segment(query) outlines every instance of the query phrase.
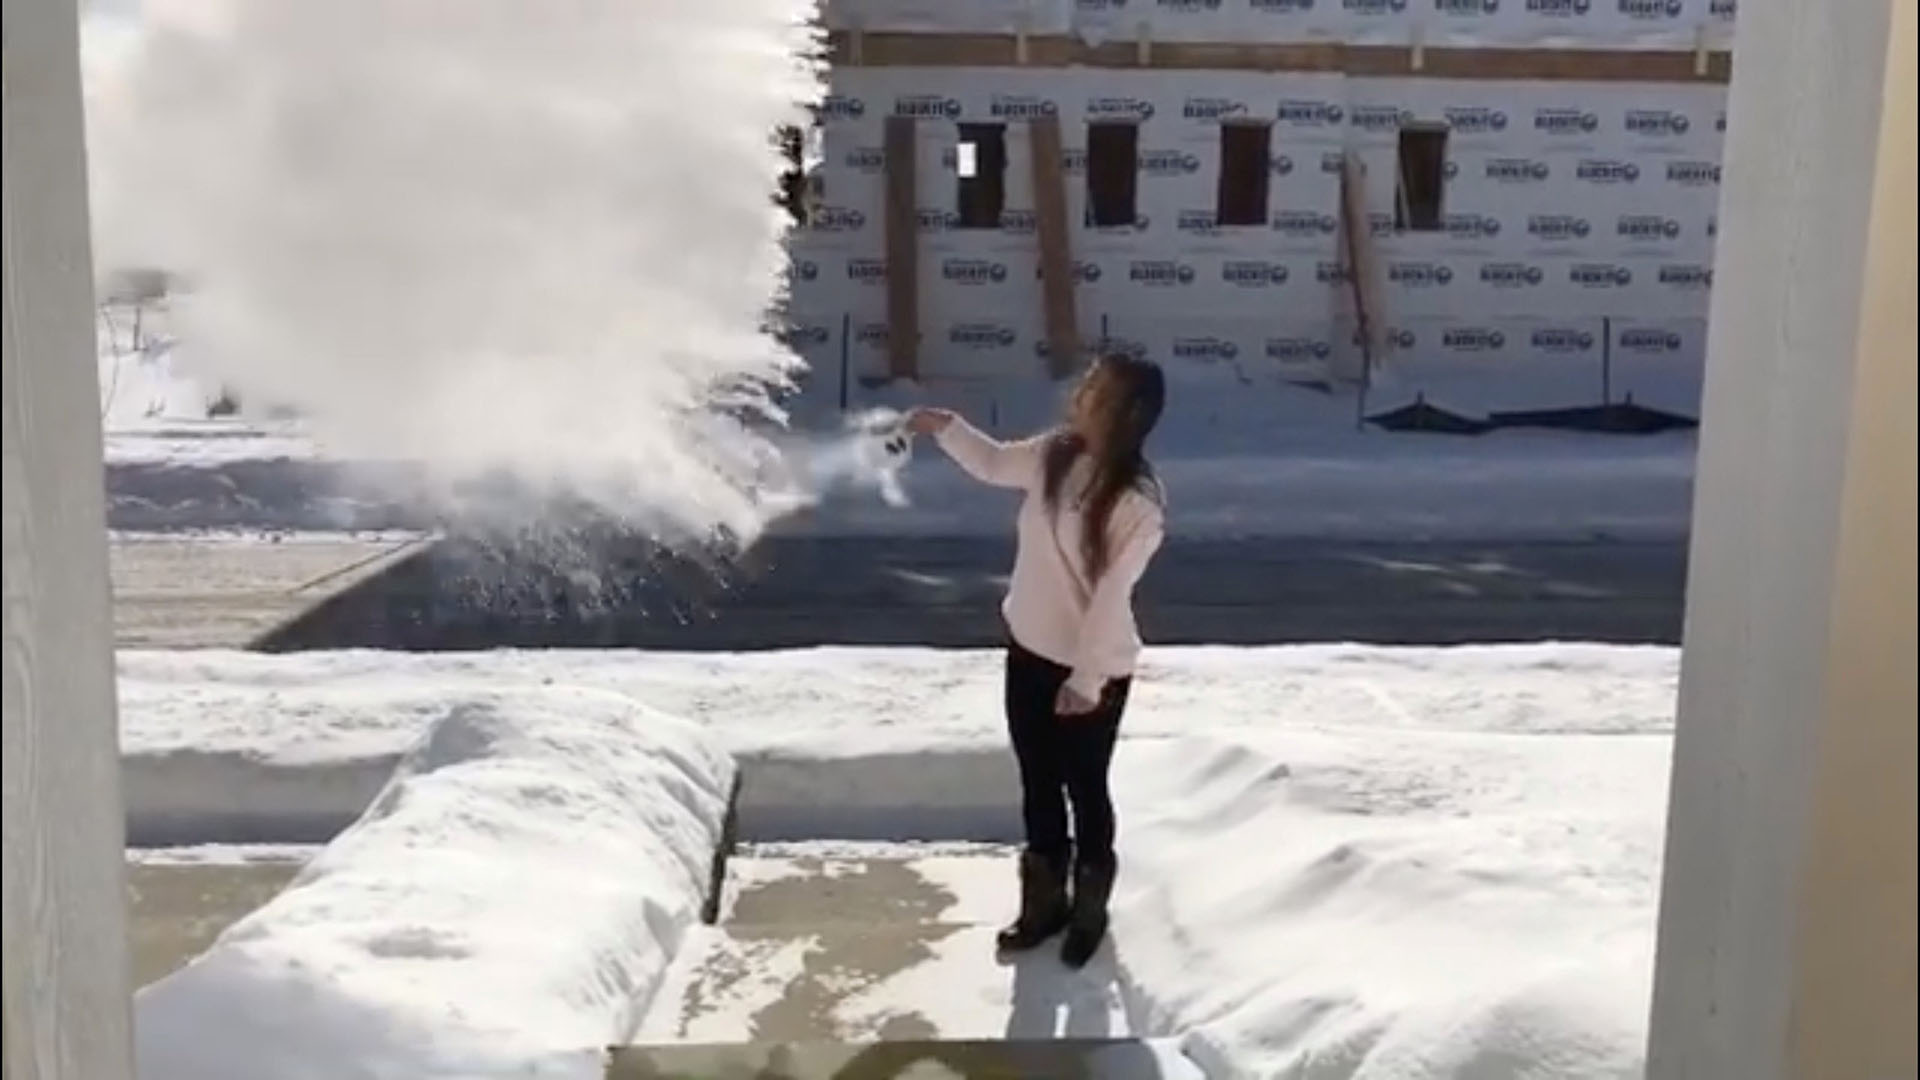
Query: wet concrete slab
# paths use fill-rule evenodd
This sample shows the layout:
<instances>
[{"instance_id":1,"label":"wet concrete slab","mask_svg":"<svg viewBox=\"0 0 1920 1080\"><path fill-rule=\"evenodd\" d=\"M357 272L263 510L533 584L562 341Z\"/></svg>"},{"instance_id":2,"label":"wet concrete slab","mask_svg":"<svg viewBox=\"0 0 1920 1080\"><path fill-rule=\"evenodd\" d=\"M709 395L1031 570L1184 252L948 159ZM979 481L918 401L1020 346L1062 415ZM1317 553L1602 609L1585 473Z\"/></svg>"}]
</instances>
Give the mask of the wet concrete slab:
<instances>
[{"instance_id":1,"label":"wet concrete slab","mask_svg":"<svg viewBox=\"0 0 1920 1080\"><path fill-rule=\"evenodd\" d=\"M1051 946L1013 959L996 956L992 935L1015 905L1015 856L1007 849L974 848L961 853L922 854L898 845L839 845L832 853L810 854L806 843L731 859L723 918L717 926L697 928L683 946L639 1030L635 1043L782 1044L1075 1039L1097 1041L1134 1034L1109 950L1082 972L1064 969Z\"/></svg>"},{"instance_id":2,"label":"wet concrete slab","mask_svg":"<svg viewBox=\"0 0 1920 1080\"><path fill-rule=\"evenodd\" d=\"M141 988L174 972L205 951L224 930L277 895L301 869L301 862L292 858L229 863L172 863L151 861L136 857L128 862L129 926L134 985Z\"/></svg>"},{"instance_id":3,"label":"wet concrete slab","mask_svg":"<svg viewBox=\"0 0 1920 1080\"><path fill-rule=\"evenodd\" d=\"M241 648L320 603L381 573L410 551L415 541L409 537L295 536L279 540L259 535L213 536L130 535L114 537L109 545L116 646L155 648Z\"/></svg>"}]
</instances>

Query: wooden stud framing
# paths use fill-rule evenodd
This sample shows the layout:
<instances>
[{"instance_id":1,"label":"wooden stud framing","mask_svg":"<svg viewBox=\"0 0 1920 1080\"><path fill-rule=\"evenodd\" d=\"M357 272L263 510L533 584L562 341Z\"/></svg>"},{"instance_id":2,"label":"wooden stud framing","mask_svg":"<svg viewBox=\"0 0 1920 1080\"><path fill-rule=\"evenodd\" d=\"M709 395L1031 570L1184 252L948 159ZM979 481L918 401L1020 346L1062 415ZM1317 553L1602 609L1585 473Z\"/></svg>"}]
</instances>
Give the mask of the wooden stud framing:
<instances>
[{"instance_id":1,"label":"wooden stud framing","mask_svg":"<svg viewBox=\"0 0 1920 1080\"><path fill-rule=\"evenodd\" d=\"M1029 151L1036 223L1049 372L1055 378L1065 378L1077 370L1079 355L1075 293L1063 165L1062 137L1058 117L1049 115L1033 119L1029 126Z\"/></svg>"},{"instance_id":2,"label":"wooden stud framing","mask_svg":"<svg viewBox=\"0 0 1920 1080\"><path fill-rule=\"evenodd\" d=\"M1178 42L1106 42L1091 45L1066 36L1026 36L1025 66L1342 73L1356 76L1385 77L1411 75L1456 79L1676 83L1726 83L1732 70L1729 51L1477 48L1420 46L1380 46L1309 43L1263 44ZM833 63L846 66L974 67L1016 66L1021 45L1014 35L865 33L856 60L846 31L831 33L828 52Z\"/></svg>"},{"instance_id":3,"label":"wooden stud framing","mask_svg":"<svg viewBox=\"0 0 1920 1080\"><path fill-rule=\"evenodd\" d=\"M918 240L915 121L910 117L888 116L885 122L884 144L886 281L888 328L888 374L894 378L916 379L918 375L919 311L918 282Z\"/></svg>"}]
</instances>

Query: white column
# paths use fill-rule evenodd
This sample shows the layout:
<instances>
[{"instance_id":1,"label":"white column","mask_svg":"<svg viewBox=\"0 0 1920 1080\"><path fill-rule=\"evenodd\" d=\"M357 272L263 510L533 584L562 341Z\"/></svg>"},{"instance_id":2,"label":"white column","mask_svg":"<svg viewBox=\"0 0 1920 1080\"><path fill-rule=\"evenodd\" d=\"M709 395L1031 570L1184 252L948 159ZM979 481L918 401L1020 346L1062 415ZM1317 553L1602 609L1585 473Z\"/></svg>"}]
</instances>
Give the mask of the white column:
<instances>
[{"instance_id":1,"label":"white column","mask_svg":"<svg viewBox=\"0 0 1920 1080\"><path fill-rule=\"evenodd\" d=\"M1735 47L1708 369L1648 1070L1651 1079L1885 1080L1916 1076L1916 455L1915 0L1741 4Z\"/></svg>"},{"instance_id":2,"label":"white column","mask_svg":"<svg viewBox=\"0 0 1920 1080\"><path fill-rule=\"evenodd\" d=\"M0 401L4 422L4 869L4 1072L6 1080L124 1080L131 1072L123 839L104 524L100 420L93 328L76 13L73 0L6 0L0 76L4 101L4 174L0 178L0 251L4 256L4 373Z\"/></svg>"}]
</instances>

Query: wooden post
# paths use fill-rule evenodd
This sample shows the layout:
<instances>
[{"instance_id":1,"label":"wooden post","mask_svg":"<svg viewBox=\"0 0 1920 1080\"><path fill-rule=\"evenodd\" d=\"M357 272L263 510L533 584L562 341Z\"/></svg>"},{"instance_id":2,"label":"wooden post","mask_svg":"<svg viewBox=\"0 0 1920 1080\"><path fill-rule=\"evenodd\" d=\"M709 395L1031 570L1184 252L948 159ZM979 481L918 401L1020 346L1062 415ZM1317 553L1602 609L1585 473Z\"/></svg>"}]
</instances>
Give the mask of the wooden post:
<instances>
[{"instance_id":1,"label":"wooden post","mask_svg":"<svg viewBox=\"0 0 1920 1080\"><path fill-rule=\"evenodd\" d=\"M889 375L894 378L918 379L919 309L918 225L916 167L916 126L912 117L892 116L886 118L884 140L886 280L887 295Z\"/></svg>"},{"instance_id":2,"label":"wooden post","mask_svg":"<svg viewBox=\"0 0 1920 1080\"><path fill-rule=\"evenodd\" d=\"M132 1073L124 856L106 540L76 11L73 0L8 0L0 80L5 137L0 192L0 246L4 251L4 313L0 317L0 415L4 429L4 742L4 1049L0 1054L6 1080L126 1080Z\"/></svg>"},{"instance_id":3,"label":"wooden post","mask_svg":"<svg viewBox=\"0 0 1920 1080\"><path fill-rule=\"evenodd\" d=\"M1049 372L1056 380L1070 376L1078 368L1079 350L1073 267L1068 229L1061 130L1057 116L1044 116L1031 121L1029 150L1034 201Z\"/></svg>"}]
</instances>

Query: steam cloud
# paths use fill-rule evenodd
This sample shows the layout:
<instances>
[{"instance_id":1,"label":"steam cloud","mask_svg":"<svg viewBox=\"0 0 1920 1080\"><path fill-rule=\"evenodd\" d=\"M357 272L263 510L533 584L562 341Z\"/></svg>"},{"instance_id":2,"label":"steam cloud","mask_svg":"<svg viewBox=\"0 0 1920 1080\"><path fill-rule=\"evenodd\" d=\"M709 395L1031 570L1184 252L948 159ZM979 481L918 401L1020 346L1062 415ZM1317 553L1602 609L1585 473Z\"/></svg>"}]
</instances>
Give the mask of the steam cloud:
<instances>
[{"instance_id":1,"label":"steam cloud","mask_svg":"<svg viewBox=\"0 0 1920 1080\"><path fill-rule=\"evenodd\" d=\"M769 138L780 123L800 123L819 90L811 0L148 0L136 40L87 68L97 263L104 269L155 265L185 275L190 292L176 303L176 325L193 371L237 389L243 401L296 407L335 454L422 462L441 481L432 488L453 507L461 481L506 474L519 487L575 500L655 535L752 537L773 510L755 488L775 453L763 430L780 417L772 399L799 362L764 329L784 275L783 214L769 200L783 162Z\"/></svg>"}]
</instances>

